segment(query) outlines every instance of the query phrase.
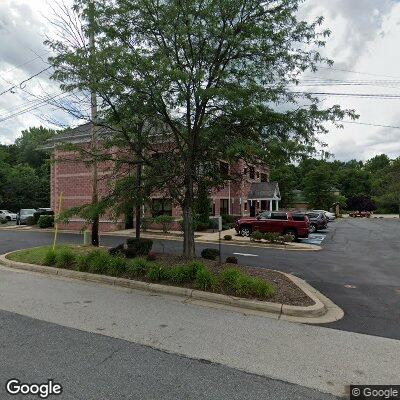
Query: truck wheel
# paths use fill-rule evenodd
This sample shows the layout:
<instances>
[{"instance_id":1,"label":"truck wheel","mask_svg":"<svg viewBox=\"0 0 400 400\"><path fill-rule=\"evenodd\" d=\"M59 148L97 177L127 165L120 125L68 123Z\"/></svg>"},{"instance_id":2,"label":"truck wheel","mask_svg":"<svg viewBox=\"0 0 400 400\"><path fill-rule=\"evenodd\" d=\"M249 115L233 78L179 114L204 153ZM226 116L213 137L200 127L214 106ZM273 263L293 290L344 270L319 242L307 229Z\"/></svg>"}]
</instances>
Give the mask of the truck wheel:
<instances>
[{"instance_id":1,"label":"truck wheel","mask_svg":"<svg viewBox=\"0 0 400 400\"><path fill-rule=\"evenodd\" d=\"M251 234L251 227L247 226L244 226L240 228L240 235L245 237L249 237Z\"/></svg>"},{"instance_id":2,"label":"truck wheel","mask_svg":"<svg viewBox=\"0 0 400 400\"><path fill-rule=\"evenodd\" d=\"M294 241L297 241L298 239L298 238L296 230L292 229L287 229L285 232L285 234L292 235L294 237Z\"/></svg>"}]
</instances>

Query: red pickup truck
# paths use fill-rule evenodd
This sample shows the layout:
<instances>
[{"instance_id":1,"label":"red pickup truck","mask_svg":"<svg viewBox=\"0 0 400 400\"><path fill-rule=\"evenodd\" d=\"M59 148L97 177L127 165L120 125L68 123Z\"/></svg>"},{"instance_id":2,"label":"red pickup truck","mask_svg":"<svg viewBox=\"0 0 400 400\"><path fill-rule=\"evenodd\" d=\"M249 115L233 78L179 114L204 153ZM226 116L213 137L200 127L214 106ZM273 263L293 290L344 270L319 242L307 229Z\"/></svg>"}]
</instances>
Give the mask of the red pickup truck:
<instances>
[{"instance_id":1,"label":"red pickup truck","mask_svg":"<svg viewBox=\"0 0 400 400\"><path fill-rule=\"evenodd\" d=\"M276 232L282 234L291 234L296 238L307 238L309 234L310 223L307 215L299 213L283 212L274 212L266 211L255 217L245 217L240 219L236 222L235 229L241 236L250 236L252 232L256 231L265 232Z\"/></svg>"}]
</instances>

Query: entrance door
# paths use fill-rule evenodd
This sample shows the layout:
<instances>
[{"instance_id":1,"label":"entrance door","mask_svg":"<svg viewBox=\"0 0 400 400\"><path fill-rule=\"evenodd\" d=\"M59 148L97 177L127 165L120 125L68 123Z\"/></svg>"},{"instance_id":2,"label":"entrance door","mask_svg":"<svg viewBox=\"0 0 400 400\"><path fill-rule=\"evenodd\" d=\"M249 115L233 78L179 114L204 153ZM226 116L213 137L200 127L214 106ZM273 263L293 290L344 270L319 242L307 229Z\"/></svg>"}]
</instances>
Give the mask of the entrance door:
<instances>
[{"instance_id":1,"label":"entrance door","mask_svg":"<svg viewBox=\"0 0 400 400\"><path fill-rule=\"evenodd\" d=\"M249 205L250 217L255 217L256 213L256 201L255 201L250 202L249 200Z\"/></svg>"}]
</instances>

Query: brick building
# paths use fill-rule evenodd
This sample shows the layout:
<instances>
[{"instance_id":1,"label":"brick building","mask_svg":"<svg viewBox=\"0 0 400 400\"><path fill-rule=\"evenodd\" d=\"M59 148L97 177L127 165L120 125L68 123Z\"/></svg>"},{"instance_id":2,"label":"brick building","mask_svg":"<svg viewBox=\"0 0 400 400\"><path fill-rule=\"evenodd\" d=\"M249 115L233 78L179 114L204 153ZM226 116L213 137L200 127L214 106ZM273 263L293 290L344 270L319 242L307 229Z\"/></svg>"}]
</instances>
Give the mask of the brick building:
<instances>
[{"instance_id":1,"label":"brick building","mask_svg":"<svg viewBox=\"0 0 400 400\"><path fill-rule=\"evenodd\" d=\"M241 179L227 182L224 188L212 191L210 197L213 205L209 213L216 216L226 214L237 216L253 216L263 210L279 210L280 195L278 183L269 181L269 168L265 165L250 165L241 160L232 165L222 162L220 167L229 170L234 170L241 175ZM84 124L55 137L49 143L47 147L51 152L53 161L51 169L51 207L58 211L58 203L61 193L63 198L62 209L66 209L86 204L91 202L92 188L92 169L89 165L76 160L77 156L74 152L59 149L59 145L63 143L72 143L90 147L91 133L91 124ZM144 214L153 213L171 215L178 221L181 217L181 209L166 197L160 194L154 194L148 201L148 206L143 209ZM109 191L114 179L112 175L113 169L111 165L112 161L107 161L98 164L99 190L99 197L103 196ZM130 221L125 217L116 221L109 217L100 218L100 231L110 231L123 229L130 225ZM66 228L75 230L79 230L86 224L81 218L72 218Z\"/></svg>"}]
</instances>

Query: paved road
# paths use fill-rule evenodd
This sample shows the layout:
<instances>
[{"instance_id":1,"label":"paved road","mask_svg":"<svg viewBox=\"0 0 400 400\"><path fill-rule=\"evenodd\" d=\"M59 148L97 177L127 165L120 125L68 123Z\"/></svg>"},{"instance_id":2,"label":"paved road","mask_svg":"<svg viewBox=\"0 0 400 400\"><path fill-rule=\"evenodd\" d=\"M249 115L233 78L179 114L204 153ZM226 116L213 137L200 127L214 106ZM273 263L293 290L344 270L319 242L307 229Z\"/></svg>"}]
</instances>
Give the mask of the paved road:
<instances>
[{"instance_id":1,"label":"paved road","mask_svg":"<svg viewBox=\"0 0 400 400\"><path fill-rule=\"evenodd\" d=\"M243 399L256 400L272 398L277 400L296 399L334 400L334 396L300 386L247 373L218 364L200 360L195 360L126 341L73 329L7 312L0 311L1 338L0 357L0 399L27 399L32 397L8 395L5 391L5 382L11 378L19 378L22 382L37 383L46 382L50 377L63 386L63 395L49 398L64 400L92 400L111 399L115 400L136 399L144 400L167 399L216 399L220 400Z\"/></svg>"},{"instance_id":2,"label":"paved road","mask_svg":"<svg viewBox=\"0 0 400 400\"><path fill-rule=\"evenodd\" d=\"M382 219L345 219L331 223L326 238L323 243L323 250L318 252L303 252L241 247L237 245L222 245L223 257L237 253L249 253L257 256L239 256L240 263L263 267L270 267L292 273L306 280L330 298L346 311L343 320L327 325L331 328L391 338L400 339L400 220ZM51 233L4 231L0 231L0 253L26 247L51 243ZM181 241L155 241L155 251L181 252ZM61 234L60 241L76 243L82 240L80 236L71 234ZM124 240L118 237L104 236L101 243L109 246L119 243ZM200 244L196 247L199 253L203 247L214 247L216 245Z\"/></svg>"}]
</instances>

